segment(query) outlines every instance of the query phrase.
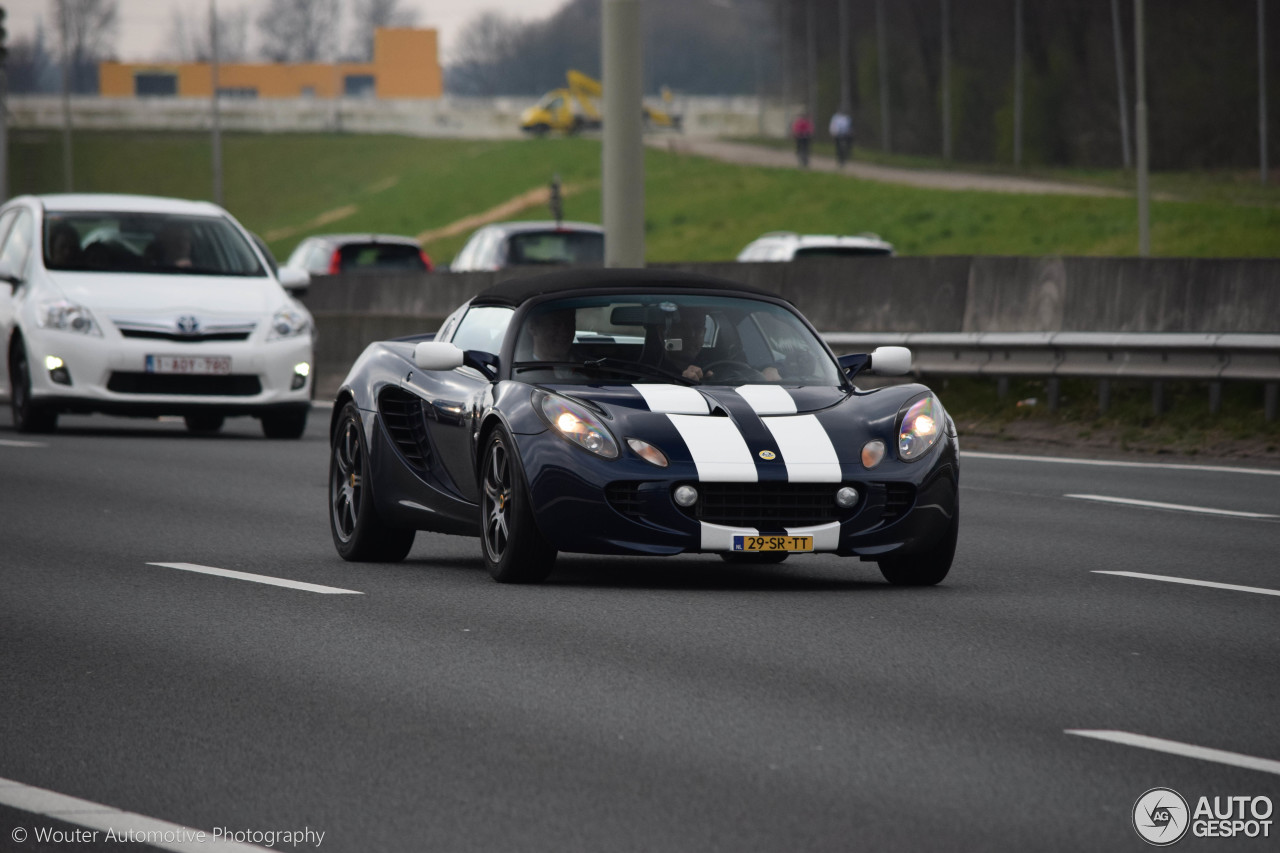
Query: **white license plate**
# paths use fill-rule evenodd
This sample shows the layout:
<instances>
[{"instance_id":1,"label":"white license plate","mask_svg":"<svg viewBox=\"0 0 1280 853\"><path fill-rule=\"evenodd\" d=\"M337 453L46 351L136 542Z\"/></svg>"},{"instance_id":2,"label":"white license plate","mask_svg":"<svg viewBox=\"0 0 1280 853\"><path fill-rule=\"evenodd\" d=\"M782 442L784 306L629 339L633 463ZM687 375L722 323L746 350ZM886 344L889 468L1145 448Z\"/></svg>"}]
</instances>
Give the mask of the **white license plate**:
<instances>
[{"instance_id":1,"label":"white license plate","mask_svg":"<svg viewBox=\"0 0 1280 853\"><path fill-rule=\"evenodd\" d=\"M777 535L765 536L735 535L733 541L733 550L741 552L768 552L772 551L795 552L809 552L813 550L813 536L799 536Z\"/></svg>"},{"instance_id":2,"label":"white license plate","mask_svg":"<svg viewBox=\"0 0 1280 853\"><path fill-rule=\"evenodd\" d=\"M145 369L147 373L164 374L226 375L231 373L231 356L183 356L147 355Z\"/></svg>"}]
</instances>

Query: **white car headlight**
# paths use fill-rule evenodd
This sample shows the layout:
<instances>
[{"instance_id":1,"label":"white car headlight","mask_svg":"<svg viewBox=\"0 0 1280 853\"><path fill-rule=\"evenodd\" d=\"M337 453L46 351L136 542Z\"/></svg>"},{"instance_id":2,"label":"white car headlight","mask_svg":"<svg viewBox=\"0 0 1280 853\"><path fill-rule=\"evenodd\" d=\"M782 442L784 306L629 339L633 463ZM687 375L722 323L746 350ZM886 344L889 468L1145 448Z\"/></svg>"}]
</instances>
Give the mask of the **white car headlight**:
<instances>
[{"instance_id":1,"label":"white car headlight","mask_svg":"<svg viewBox=\"0 0 1280 853\"><path fill-rule=\"evenodd\" d=\"M311 329L311 320L305 313L292 308L284 308L277 312L272 319L267 337L267 341L285 339L300 336L308 333Z\"/></svg>"},{"instance_id":2,"label":"white car headlight","mask_svg":"<svg viewBox=\"0 0 1280 853\"><path fill-rule=\"evenodd\" d=\"M933 396L929 395L917 401L908 408L901 419L898 434L898 454L903 461L913 461L923 456L938 440L941 434L941 420L944 416L940 405Z\"/></svg>"},{"instance_id":3,"label":"white car headlight","mask_svg":"<svg viewBox=\"0 0 1280 853\"><path fill-rule=\"evenodd\" d=\"M617 442L596 415L580 404L560 396L537 391L534 400L534 404L554 430L566 439L591 452L608 459L615 459L619 452Z\"/></svg>"},{"instance_id":4,"label":"white car headlight","mask_svg":"<svg viewBox=\"0 0 1280 853\"><path fill-rule=\"evenodd\" d=\"M58 300L42 303L38 306L37 323L39 327L101 337L102 333L89 309L84 306L64 300Z\"/></svg>"}]
</instances>

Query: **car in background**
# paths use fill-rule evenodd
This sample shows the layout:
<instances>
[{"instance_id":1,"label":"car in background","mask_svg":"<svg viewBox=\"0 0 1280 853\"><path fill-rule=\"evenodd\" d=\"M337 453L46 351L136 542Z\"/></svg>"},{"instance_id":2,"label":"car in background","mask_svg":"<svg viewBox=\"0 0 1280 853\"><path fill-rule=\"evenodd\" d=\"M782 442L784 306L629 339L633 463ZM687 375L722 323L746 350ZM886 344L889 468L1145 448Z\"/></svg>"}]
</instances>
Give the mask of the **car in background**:
<instances>
[{"instance_id":1,"label":"car in background","mask_svg":"<svg viewBox=\"0 0 1280 853\"><path fill-rule=\"evenodd\" d=\"M766 292L709 276L662 270L579 269L510 279L483 291L457 308L437 332L373 343L358 358L336 396L330 428L329 522L336 551L348 561L400 561L410 552L418 530L477 536L484 564L499 582L534 583L550 575L558 552L659 556L702 552L739 565L767 564L820 552L876 562L889 583L913 586L937 584L951 568L958 527L958 447L955 425L932 390L916 382L861 389L854 380L861 371L894 377L910 372L910 351L896 346L837 358L811 325L789 302Z\"/></svg>"},{"instance_id":2,"label":"car in background","mask_svg":"<svg viewBox=\"0 0 1280 853\"><path fill-rule=\"evenodd\" d=\"M415 238L388 234L331 234L311 236L301 241L287 259L284 266L307 271L310 275L334 275L350 272L414 271L429 272L434 271L434 265Z\"/></svg>"},{"instance_id":3,"label":"car in background","mask_svg":"<svg viewBox=\"0 0 1280 853\"><path fill-rule=\"evenodd\" d=\"M522 266L578 266L599 267L604 265L604 229L600 226L582 222L519 221L489 224L475 231L450 265L451 272L489 271Z\"/></svg>"},{"instance_id":4,"label":"car in background","mask_svg":"<svg viewBox=\"0 0 1280 853\"><path fill-rule=\"evenodd\" d=\"M255 416L269 438L300 438L311 406L314 357L314 321L296 297L306 290L310 278L303 270L279 270L255 238L225 210L211 203L134 195L68 194L17 197L0 208L0 394L10 399L14 427L21 432L52 432L61 413L103 413L132 416L182 415L192 433L217 433L227 416Z\"/></svg>"},{"instance_id":5,"label":"car in background","mask_svg":"<svg viewBox=\"0 0 1280 853\"><path fill-rule=\"evenodd\" d=\"M891 256L895 253L893 245L881 239L878 235L869 232L851 236L823 235L804 235L784 231L767 233L748 244L738 255L736 260L742 262L785 262L802 258L835 257Z\"/></svg>"}]
</instances>

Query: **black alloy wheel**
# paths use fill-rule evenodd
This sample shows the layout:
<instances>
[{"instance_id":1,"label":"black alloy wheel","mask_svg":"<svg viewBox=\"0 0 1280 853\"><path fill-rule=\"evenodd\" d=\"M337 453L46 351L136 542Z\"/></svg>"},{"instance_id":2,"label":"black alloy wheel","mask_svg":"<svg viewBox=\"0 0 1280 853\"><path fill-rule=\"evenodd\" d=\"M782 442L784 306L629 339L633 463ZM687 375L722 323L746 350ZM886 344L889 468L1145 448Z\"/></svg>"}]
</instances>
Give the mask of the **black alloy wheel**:
<instances>
[{"instance_id":1,"label":"black alloy wheel","mask_svg":"<svg viewBox=\"0 0 1280 853\"><path fill-rule=\"evenodd\" d=\"M367 447L358 410L350 401L344 407L332 437L329 482L329 514L332 537L339 555L352 562L399 562L407 556L412 547L416 533L415 529L392 527L383 523L378 514L368 487L369 468Z\"/></svg>"},{"instance_id":2,"label":"black alloy wheel","mask_svg":"<svg viewBox=\"0 0 1280 853\"><path fill-rule=\"evenodd\" d=\"M957 506L953 511L951 522L944 534L927 550L906 556L881 559L878 563L882 574L890 584L902 586L927 586L939 584L947 575L952 564L958 539L958 525L959 511Z\"/></svg>"},{"instance_id":3,"label":"black alloy wheel","mask_svg":"<svg viewBox=\"0 0 1280 853\"><path fill-rule=\"evenodd\" d=\"M486 566L494 580L505 583L537 583L547 579L553 568L557 552L545 540L537 528L528 491L519 463L514 454L514 443L504 429L499 428L488 438L482 464L482 491L480 504L483 554Z\"/></svg>"},{"instance_id":4,"label":"black alloy wheel","mask_svg":"<svg viewBox=\"0 0 1280 853\"><path fill-rule=\"evenodd\" d=\"M57 428L57 411L38 405L32 397L32 386L29 362L23 344L17 341L13 347L10 357L10 374L12 421L15 430L21 433L51 433Z\"/></svg>"}]
</instances>

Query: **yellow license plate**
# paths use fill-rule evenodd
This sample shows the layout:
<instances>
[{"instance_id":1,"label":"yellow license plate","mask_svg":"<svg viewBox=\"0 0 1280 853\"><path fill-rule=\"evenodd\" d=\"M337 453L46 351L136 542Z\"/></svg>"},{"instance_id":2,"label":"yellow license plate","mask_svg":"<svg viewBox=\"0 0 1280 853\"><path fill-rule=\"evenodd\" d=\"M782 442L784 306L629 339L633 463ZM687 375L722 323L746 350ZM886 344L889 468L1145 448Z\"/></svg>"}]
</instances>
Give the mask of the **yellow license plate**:
<instances>
[{"instance_id":1,"label":"yellow license plate","mask_svg":"<svg viewBox=\"0 0 1280 853\"><path fill-rule=\"evenodd\" d=\"M811 552L813 548L813 536L796 536L780 535L764 536L736 535L733 541L733 551L738 552L772 552L776 551L793 552Z\"/></svg>"}]
</instances>

